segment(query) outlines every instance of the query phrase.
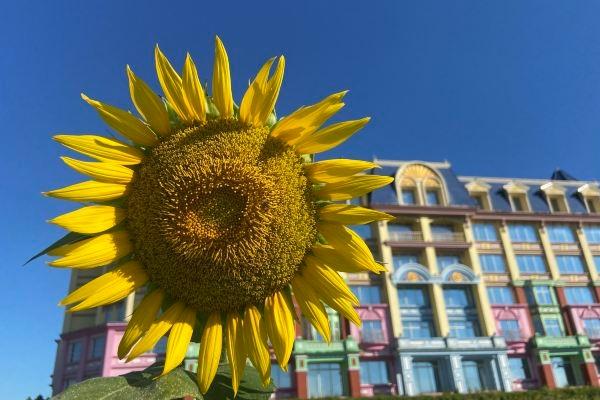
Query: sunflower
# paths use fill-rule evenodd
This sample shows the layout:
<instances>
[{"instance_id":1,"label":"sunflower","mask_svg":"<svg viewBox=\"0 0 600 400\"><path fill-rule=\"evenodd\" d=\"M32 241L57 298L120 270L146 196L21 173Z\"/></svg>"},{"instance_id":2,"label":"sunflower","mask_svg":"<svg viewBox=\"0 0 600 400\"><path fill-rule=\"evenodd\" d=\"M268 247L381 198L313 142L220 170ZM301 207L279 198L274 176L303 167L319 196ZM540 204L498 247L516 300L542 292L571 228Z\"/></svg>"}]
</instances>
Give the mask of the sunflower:
<instances>
[{"instance_id":1,"label":"sunflower","mask_svg":"<svg viewBox=\"0 0 600 400\"><path fill-rule=\"evenodd\" d=\"M228 56L222 43L217 36L211 97L201 83L193 60L188 53L180 76L157 46L155 50L156 73L165 97L161 98L127 66L130 96L139 116L83 95L82 97L123 140L94 135L56 135L55 141L93 160L62 159L68 166L92 179L44 193L48 196L87 204L80 208L52 219L52 223L70 231L70 241L47 252L57 258L47 263L53 267L83 269L109 266L108 271L69 294L60 302L73 312L114 303L147 284L147 293L134 311L118 348L118 356L129 361L152 349L161 337L168 335L163 375L180 365L195 331L200 341L197 378L201 392L206 393L215 375L223 348L231 369L232 387L236 392L248 358L266 385L270 379L270 343L279 366L286 370L294 342L297 317L294 304L327 342L331 337L325 303L359 326L360 320L353 307L359 303L339 272L384 271L360 236L344 225L363 224L391 218L386 214L342 202L389 184L393 178L361 173L378 166L368 161L333 159L315 162L313 157L342 143L369 122L369 117L322 126L343 107L344 92L336 93L278 120L273 112L283 79L285 58L273 58L263 64L238 105L233 100Z\"/></svg>"}]
</instances>

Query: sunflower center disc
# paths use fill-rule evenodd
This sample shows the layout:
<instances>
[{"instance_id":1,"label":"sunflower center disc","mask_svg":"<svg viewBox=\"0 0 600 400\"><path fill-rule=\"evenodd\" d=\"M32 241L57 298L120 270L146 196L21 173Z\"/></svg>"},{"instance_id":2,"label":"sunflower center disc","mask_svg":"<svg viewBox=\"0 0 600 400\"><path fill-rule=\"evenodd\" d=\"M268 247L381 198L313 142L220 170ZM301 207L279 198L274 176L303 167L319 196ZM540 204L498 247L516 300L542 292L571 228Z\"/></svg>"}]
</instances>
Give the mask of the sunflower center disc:
<instances>
[{"instance_id":1,"label":"sunflower center disc","mask_svg":"<svg viewBox=\"0 0 600 400\"><path fill-rule=\"evenodd\" d=\"M261 305L267 296L283 288L289 283L316 237L315 210L308 181L303 173L301 160L295 151L269 135L269 128L252 128L233 120L216 120L175 133L150 151L134 177L128 201L128 222L138 259L142 262L154 282L172 297L205 312L239 310L250 304Z\"/></svg>"}]
</instances>

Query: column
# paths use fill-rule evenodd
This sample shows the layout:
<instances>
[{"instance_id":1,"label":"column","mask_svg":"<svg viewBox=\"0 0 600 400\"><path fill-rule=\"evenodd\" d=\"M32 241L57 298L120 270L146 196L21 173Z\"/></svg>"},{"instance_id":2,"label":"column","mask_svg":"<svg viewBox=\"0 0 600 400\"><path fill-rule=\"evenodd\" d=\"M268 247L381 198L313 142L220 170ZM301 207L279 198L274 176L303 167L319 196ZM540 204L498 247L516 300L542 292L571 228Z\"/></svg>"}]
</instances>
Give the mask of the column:
<instances>
[{"instance_id":1,"label":"column","mask_svg":"<svg viewBox=\"0 0 600 400\"><path fill-rule=\"evenodd\" d=\"M396 286L392 281L393 271L394 273L392 252L391 248L384 244L388 239L387 221L377 221L376 231L378 242L379 250L384 263L388 266L388 272L384 273L384 287L389 306L390 316L394 338L402 335L402 328L400 316L400 310Z\"/></svg>"},{"instance_id":2,"label":"column","mask_svg":"<svg viewBox=\"0 0 600 400\"><path fill-rule=\"evenodd\" d=\"M547 232L546 228L544 224L542 224L539 229L539 233L541 241L546 257L549 270L552 280L560 280L560 273L556 261L552 247Z\"/></svg>"},{"instance_id":3,"label":"column","mask_svg":"<svg viewBox=\"0 0 600 400\"><path fill-rule=\"evenodd\" d=\"M496 327L484 282L480 281L476 287L476 301L479 317L482 326L483 336L493 336L496 332ZM476 276L481 280L481 269L478 254L474 244L474 237L471 222L468 217L464 225L465 239L470 245L468 251L469 262Z\"/></svg>"},{"instance_id":4,"label":"column","mask_svg":"<svg viewBox=\"0 0 600 400\"><path fill-rule=\"evenodd\" d=\"M556 388L555 380L554 379L551 360L549 352L545 351L539 351L540 372L540 376L542 379L542 383L544 383L548 388L552 389Z\"/></svg>"},{"instance_id":5,"label":"column","mask_svg":"<svg viewBox=\"0 0 600 400\"><path fill-rule=\"evenodd\" d=\"M413 373L413 369L412 362L414 357L406 355L401 355L400 360L403 382L404 380L404 394L408 396L412 396L418 394L414 383ZM399 392L403 392L400 389Z\"/></svg>"},{"instance_id":6,"label":"column","mask_svg":"<svg viewBox=\"0 0 600 400\"><path fill-rule=\"evenodd\" d=\"M508 231L508 228L505 222L501 222L503 223L499 227L499 232L507 262L507 266L509 270L512 280L520 280L520 274L514 251L512 245Z\"/></svg>"},{"instance_id":7,"label":"column","mask_svg":"<svg viewBox=\"0 0 600 400\"><path fill-rule=\"evenodd\" d=\"M308 398L308 391L307 372L308 368L307 363L307 355L295 355L295 379L296 383L297 397L301 399L305 399Z\"/></svg>"},{"instance_id":8,"label":"column","mask_svg":"<svg viewBox=\"0 0 600 400\"><path fill-rule=\"evenodd\" d=\"M500 375L501 381L502 379L503 388L499 388L499 390L507 392L512 392L512 383L510 373L510 369L508 361L508 358L506 354L497 354L497 361L499 369Z\"/></svg>"},{"instance_id":9,"label":"column","mask_svg":"<svg viewBox=\"0 0 600 400\"><path fill-rule=\"evenodd\" d=\"M467 391L466 384L464 378L463 370L462 365L462 356L457 354L453 354L449 356L450 362L450 366L455 387L458 393L466 393Z\"/></svg>"},{"instance_id":10,"label":"column","mask_svg":"<svg viewBox=\"0 0 600 400\"><path fill-rule=\"evenodd\" d=\"M432 308L439 336L444 337L448 336L449 332L449 326L442 286L436 283L431 285ZM425 251L427 266L432 276L438 276L439 274L435 249L433 246L426 246ZM423 236L425 242L432 242L431 226L431 219L427 217L420 217L419 220Z\"/></svg>"},{"instance_id":11,"label":"column","mask_svg":"<svg viewBox=\"0 0 600 400\"><path fill-rule=\"evenodd\" d=\"M576 326L572 320L571 316L568 310L567 305L566 297L564 291L564 287L560 286L556 286L555 289L557 297L564 323L566 330L566 335L569 336L577 334L576 330Z\"/></svg>"},{"instance_id":12,"label":"column","mask_svg":"<svg viewBox=\"0 0 600 400\"><path fill-rule=\"evenodd\" d=\"M360 382L360 378L359 355L357 354L348 354L348 375L349 389L349 393L351 397L361 397Z\"/></svg>"},{"instance_id":13,"label":"column","mask_svg":"<svg viewBox=\"0 0 600 400\"><path fill-rule=\"evenodd\" d=\"M598 273L595 264L593 255L589 247L587 239L583 230L583 226L579 226L576 230L576 232L585 261L586 265L587 265L590 278L595 283L598 279Z\"/></svg>"},{"instance_id":14,"label":"column","mask_svg":"<svg viewBox=\"0 0 600 400\"><path fill-rule=\"evenodd\" d=\"M590 350L585 348L582 353L583 363L581 364L584 376L586 380L586 383L592 386L596 387L600 387L600 382L594 358Z\"/></svg>"}]
</instances>

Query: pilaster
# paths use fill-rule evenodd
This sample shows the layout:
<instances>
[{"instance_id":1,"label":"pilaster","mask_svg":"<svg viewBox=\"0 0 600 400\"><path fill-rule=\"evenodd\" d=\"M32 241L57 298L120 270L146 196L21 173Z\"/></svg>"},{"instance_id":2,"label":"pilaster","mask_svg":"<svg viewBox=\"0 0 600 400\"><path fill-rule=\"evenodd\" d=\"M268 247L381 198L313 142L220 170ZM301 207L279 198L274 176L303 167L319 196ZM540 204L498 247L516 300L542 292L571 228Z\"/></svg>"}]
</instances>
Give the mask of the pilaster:
<instances>
[{"instance_id":1,"label":"pilaster","mask_svg":"<svg viewBox=\"0 0 600 400\"><path fill-rule=\"evenodd\" d=\"M457 354L453 354L449 356L450 360L450 365L454 382L455 387L458 393L467 393L467 389L464 376L462 365L462 356Z\"/></svg>"},{"instance_id":2,"label":"pilaster","mask_svg":"<svg viewBox=\"0 0 600 400\"><path fill-rule=\"evenodd\" d=\"M541 225L539 229L539 234L540 238L546 257L548 267L552 280L560 280L560 273L556 261L552 247L547 232L545 225Z\"/></svg>"},{"instance_id":3,"label":"pilaster","mask_svg":"<svg viewBox=\"0 0 600 400\"><path fill-rule=\"evenodd\" d=\"M578 238L583 255L586 263L590 278L595 283L598 279L598 272L596 269L594 258L592 253L589 247L587 239L583 230L580 225L576 230L576 234Z\"/></svg>"},{"instance_id":4,"label":"pilaster","mask_svg":"<svg viewBox=\"0 0 600 400\"><path fill-rule=\"evenodd\" d=\"M349 393L351 397L360 397L361 393L360 388L360 379L359 354L348 354L348 373Z\"/></svg>"},{"instance_id":5,"label":"pilaster","mask_svg":"<svg viewBox=\"0 0 600 400\"><path fill-rule=\"evenodd\" d=\"M502 386L501 390L507 392L512 392L512 382L510 373L510 369L508 361L508 358L506 354L497 354L497 361L502 382L503 388Z\"/></svg>"},{"instance_id":6,"label":"pilaster","mask_svg":"<svg viewBox=\"0 0 600 400\"><path fill-rule=\"evenodd\" d=\"M508 227L504 221L499 227L499 232L507 262L507 266L509 270L511 277L513 281L520 279L520 274L514 251L512 245L508 231Z\"/></svg>"},{"instance_id":7,"label":"pilaster","mask_svg":"<svg viewBox=\"0 0 600 400\"><path fill-rule=\"evenodd\" d=\"M377 230L378 245L382 260L388 267L388 272L385 272L384 287L389 307L389 313L391 321L393 336L398 338L402 333L402 328L397 290L391 279L394 271L393 262L393 257L391 248L385 244L389 237L388 234L387 221L379 221L374 226Z\"/></svg>"},{"instance_id":8,"label":"pilaster","mask_svg":"<svg viewBox=\"0 0 600 400\"><path fill-rule=\"evenodd\" d=\"M449 324L446 310L445 301L443 293L443 289L441 285L436 283L431 285L431 295L433 302L433 310L437 328L439 336L444 337L449 336Z\"/></svg>"},{"instance_id":9,"label":"pilaster","mask_svg":"<svg viewBox=\"0 0 600 400\"><path fill-rule=\"evenodd\" d=\"M417 390L415 386L413 374L412 356L405 355L401 355L400 360L403 382L404 380L404 395L411 396L415 395Z\"/></svg>"},{"instance_id":10,"label":"pilaster","mask_svg":"<svg viewBox=\"0 0 600 400\"><path fill-rule=\"evenodd\" d=\"M303 355L295 355L295 372L297 395L298 399L304 399L308 398L308 393L307 370L307 356Z\"/></svg>"},{"instance_id":11,"label":"pilaster","mask_svg":"<svg viewBox=\"0 0 600 400\"><path fill-rule=\"evenodd\" d=\"M552 364L549 352L545 351L539 351L540 375L544 383L548 388L552 389L556 388L552 367Z\"/></svg>"}]
</instances>

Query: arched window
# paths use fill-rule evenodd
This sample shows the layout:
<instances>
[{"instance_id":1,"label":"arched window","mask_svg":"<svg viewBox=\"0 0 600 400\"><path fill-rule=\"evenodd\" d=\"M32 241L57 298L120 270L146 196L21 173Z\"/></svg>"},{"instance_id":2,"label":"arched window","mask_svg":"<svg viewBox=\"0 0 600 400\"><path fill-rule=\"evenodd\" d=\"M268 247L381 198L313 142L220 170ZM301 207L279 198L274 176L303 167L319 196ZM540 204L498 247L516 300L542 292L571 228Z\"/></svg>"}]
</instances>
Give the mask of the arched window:
<instances>
[{"instance_id":1,"label":"arched window","mask_svg":"<svg viewBox=\"0 0 600 400\"><path fill-rule=\"evenodd\" d=\"M400 203L404 205L422 205L435 206L447 204L446 198L447 198L443 182L439 175L433 169L421 164L410 164L402 169L397 181L399 182Z\"/></svg>"}]
</instances>

